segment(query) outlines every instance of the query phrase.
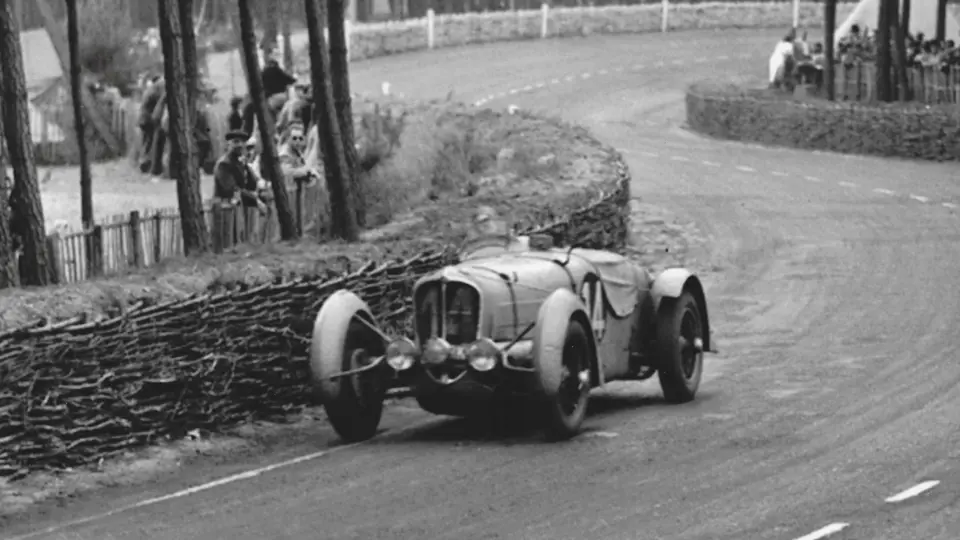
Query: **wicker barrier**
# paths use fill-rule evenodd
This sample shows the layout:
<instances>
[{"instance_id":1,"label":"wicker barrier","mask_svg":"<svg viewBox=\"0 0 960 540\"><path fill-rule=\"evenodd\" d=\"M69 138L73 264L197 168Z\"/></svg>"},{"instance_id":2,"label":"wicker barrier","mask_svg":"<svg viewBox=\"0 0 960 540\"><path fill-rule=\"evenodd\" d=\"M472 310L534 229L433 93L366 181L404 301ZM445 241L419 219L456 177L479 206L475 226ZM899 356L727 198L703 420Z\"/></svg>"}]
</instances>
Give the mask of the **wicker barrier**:
<instances>
[{"instance_id":1,"label":"wicker barrier","mask_svg":"<svg viewBox=\"0 0 960 540\"><path fill-rule=\"evenodd\" d=\"M872 105L817 101L802 101L766 90L746 89L732 85L699 84L689 87L686 96L687 123L696 131L719 138L815 150L941 161L960 160L960 118L954 105L893 104L887 105Z\"/></svg>"}]
</instances>

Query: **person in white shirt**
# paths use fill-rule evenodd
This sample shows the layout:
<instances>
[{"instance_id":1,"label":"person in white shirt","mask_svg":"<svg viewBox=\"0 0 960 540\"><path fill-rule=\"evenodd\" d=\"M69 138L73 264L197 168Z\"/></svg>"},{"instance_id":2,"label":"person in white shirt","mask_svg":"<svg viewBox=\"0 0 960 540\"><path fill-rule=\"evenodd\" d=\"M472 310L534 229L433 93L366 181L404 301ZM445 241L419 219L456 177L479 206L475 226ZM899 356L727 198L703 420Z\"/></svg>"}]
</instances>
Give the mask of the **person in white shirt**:
<instances>
[{"instance_id":1,"label":"person in white shirt","mask_svg":"<svg viewBox=\"0 0 960 540\"><path fill-rule=\"evenodd\" d=\"M772 87L778 88L786 79L790 72L793 61L795 32L792 29L776 46L769 60L769 81Z\"/></svg>"}]
</instances>

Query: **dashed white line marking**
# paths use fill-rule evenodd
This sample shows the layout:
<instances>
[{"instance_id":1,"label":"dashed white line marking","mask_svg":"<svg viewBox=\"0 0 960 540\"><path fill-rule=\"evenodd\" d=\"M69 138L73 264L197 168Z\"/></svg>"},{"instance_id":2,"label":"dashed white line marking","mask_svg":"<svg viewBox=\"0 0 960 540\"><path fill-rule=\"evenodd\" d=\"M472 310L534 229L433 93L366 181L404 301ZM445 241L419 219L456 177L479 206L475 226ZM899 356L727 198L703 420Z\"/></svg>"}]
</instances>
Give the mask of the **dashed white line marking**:
<instances>
[{"instance_id":1,"label":"dashed white line marking","mask_svg":"<svg viewBox=\"0 0 960 540\"><path fill-rule=\"evenodd\" d=\"M645 65L643 64L635 64L630 67L635 70L640 70L644 69Z\"/></svg>"},{"instance_id":2,"label":"dashed white line marking","mask_svg":"<svg viewBox=\"0 0 960 540\"><path fill-rule=\"evenodd\" d=\"M841 523L832 523L804 536L798 538L795 540L818 540L835 534L845 529L849 526L849 523Z\"/></svg>"},{"instance_id":3,"label":"dashed white line marking","mask_svg":"<svg viewBox=\"0 0 960 540\"><path fill-rule=\"evenodd\" d=\"M940 481L934 480L923 482L885 499L885 502L890 503L898 503L910 498L915 497L935 487L940 484Z\"/></svg>"},{"instance_id":4,"label":"dashed white line marking","mask_svg":"<svg viewBox=\"0 0 960 540\"><path fill-rule=\"evenodd\" d=\"M716 58L719 60L728 60L729 58L729 56L727 55L721 55Z\"/></svg>"},{"instance_id":5,"label":"dashed white line marking","mask_svg":"<svg viewBox=\"0 0 960 540\"><path fill-rule=\"evenodd\" d=\"M533 90L533 86L529 85L525 86L522 89L523 92L529 92Z\"/></svg>"},{"instance_id":6,"label":"dashed white line marking","mask_svg":"<svg viewBox=\"0 0 960 540\"><path fill-rule=\"evenodd\" d=\"M518 89L512 89L507 92L509 96L510 95L514 95L520 92L519 91Z\"/></svg>"},{"instance_id":7,"label":"dashed white line marking","mask_svg":"<svg viewBox=\"0 0 960 540\"><path fill-rule=\"evenodd\" d=\"M621 73L625 70L624 69L621 65L620 67L615 68L615 72L620 73Z\"/></svg>"},{"instance_id":8,"label":"dashed white line marking","mask_svg":"<svg viewBox=\"0 0 960 540\"><path fill-rule=\"evenodd\" d=\"M642 151L641 154L648 157L655 157L653 158L659 157L659 154L654 152L644 151Z\"/></svg>"},{"instance_id":9,"label":"dashed white line marking","mask_svg":"<svg viewBox=\"0 0 960 540\"><path fill-rule=\"evenodd\" d=\"M581 74L581 78L584 79L588 79L592 77L592 74L588 72L586 73Z\"/></svg>"},{"instance_id":10,"label":"dashed white line marking","mask_svg":"<svg viewBox=\"0 0 960 540\"><path fill-rule=\"evenodd\" d=\"M683 61L679 59L676 59L671 62L671 63L675 65L679 65L683 64Z\"/></svg>"},{"instance_id":11,"label":"dashed white line marking","mask_svg":"<svg viewBox=\"0 0 960 540\"><path fill-rule=\"evenodd\" d=\"M671 160L675 161L684 162L689 162L690 160L689 158L682 156L671 156Z\"/></svg>"},{"instance_id":12,"label":"dashed white line marking","mask_svg":"<svg viewBox=\"0 0 960 540\"><path fill-rule=\"evenodd\" d=\"M889 196L896 195L894 191L882 188L874 188L873 191L880 194L887 195L891 195Z\"/></svg>"},{"instance_id":13,"label":"dashed white line marking","mask_svg":"<svg viewBox=\"0 0 960 540\"><path fill-rule=\"evenodd\" d=\"M779 171L772 171L772 174L775 176L781 177L785 177L789 176L789 174L785 172Z\"/></svg>"},{"instance_id":14,"label":"dashed white line marking","mask_svg":"<svg viewBox=\"0 0 960 540\"><path fill-rule=\"evenodd\" d=\"M502 91L496 94L497 98L502 98L506 96L507 94L507 93Z\"/></svg>"},{"instance_id":15,"label":"dashed white line marking","mask_svg":"<svg viewBox=\"0 0 960 540\"><path fill-rule=\"evenodd\" d=\"M805 176L804 179L811 182L818 183L822 181L820 178L813 176Z\"/></svg>"},{"instance_id":16,"label":"dashed white line marking","mask_svg":"<svg viewBox=\"0 0 960 540\"><path fill-rule=\"evenodd\" d=\"M736 169L745 172L756 172L756 169L746 166L741 166L736 166Z\"/></svg>"},{"instance_id":17,"label":"dashed white line marking","mask_svg":"<svg viewBox=\"0 0 960 540\"><path fill-rule=\"evenodd\" d=\"M559 84L561 83L560 79L556 78L555 78L550 81L551 84Z\"/></svg>"},{"instance_id":18,"label":"dashed white line marking","mask_svg":"<svg viewBox=\"0 0 960 540\"><path fill-rule=\"evenodd\" d=\"M706 166L714 167L718 167L722 166L718 163L704 160L701 163Z\"/></svg>"},{"instance_id":19,"label":"dashed white line marking","mask_svg":"<svg viewBox=\"0 0 960 540\"><path fill-rule=\"evenodd\" d=\"M539 89L541 89L545 87L546 86L545 83L538 83L534 85L534 88Z\"/></svg>"},{"instance_id":20,"label":"dashed white line marking","mask_svg":"<svg viewBox=\"0 0 960 540\"><path fill-rule=\"evenodd\" d=\"M927 197L913 194L910 194L910 198L919 202L923 203L927 203L929 200Z\"/></svg>"},{"instance_id":21,"label":"dashed white line marking","mask_svg":"<svg viewBox=\"0 0 960 540\"><path fill-rule=\"evenodd\" d=\"M858 185L854 183L846 181L842 181L838 183L840 186L847 187L855 187Z\"/></svg>"},{"instance_id":22,"label":"dashed white line marking","mask_svg":"<svg viewBox=\"0 0 960 540\"><path fill-rule=\"evenodd\" d=\"M597 73L600 75L606 75L608 74L608 70L606 69L602 69Z\"/></svg>"},{"instance_id":23,"label":"dashed white line marking","mask_svg":"<svg viewBox=\"0 0 960 540\"><path fill-rule=\"evenodd\" d=\"M954 209L958 207L958 205L953 203L948 202L944 202L943 204L942 202L942 206L947 208Z\"/></svg>"},{"instance_id":24,"label":"dashed white line marking","mask_svg":"<svg viewBox=\"0 0 960 540\"><path fill-rule=\"evenodd\" d=\"M658 61L655 65L655 67L661 67L665 66L665 62L662 61Z\"/></svg>"},{"instance_id":25,"label":"dashed white line marking","mask_svg":"<svg viewBox=\"0 0 960 540\"><path fill-rule=\"evenodd\" d=\"M563 79L568 82L572 82L575 78L574 76L570 75L567 76Z\"/></svg>"}]
</instances>

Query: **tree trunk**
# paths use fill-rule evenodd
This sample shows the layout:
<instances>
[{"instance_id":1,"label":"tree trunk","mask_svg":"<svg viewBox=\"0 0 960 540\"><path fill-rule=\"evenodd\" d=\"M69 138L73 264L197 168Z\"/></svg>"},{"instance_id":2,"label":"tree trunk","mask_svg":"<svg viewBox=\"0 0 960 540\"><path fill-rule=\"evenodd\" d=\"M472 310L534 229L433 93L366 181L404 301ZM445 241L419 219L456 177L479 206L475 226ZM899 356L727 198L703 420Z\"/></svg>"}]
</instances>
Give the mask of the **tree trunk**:
<instances>
[{"instance_id":1,"label":"tree trunk","mask_svg":"<svg viewBox=\"0 0 960 540\"><path fill-rule=\"evenodd\" d=\"M249 97L256 115L261 143L261 160L271 183L282 240L294 240L298 235L290 205L284 175L280 166L275 139L275 120L267 109L256 51L256 41L253 18L248 0L238 0L238 14L242 47L241 50L246 68Z\"/></svg>"},{"instance_id":2,"label":"tree trunk","mask_svg":"<svg viewBox=\"0 0 960 540\"><path fill-rule=\"evenodd\" d=\"M8 182L6 170L6 162L3 144L4 133L3 122L0 122L0 289L13 288L19 285L16 256L13 247L13 238L11 228L11 208L10 197L12 185L12 181ZM2 95L0 95L0 110L2 110ZM2 87L2 77L0 77L0 87Z\"/></svg>"},{"instance_id":3,"label":"tree trunk","mask_svg":"<svg viewBox=\"0 0 960 540\"><path fill-rule=\"evenodd\" d=\"M896 78L898 90L897 94L901 102L908 102L911 98L911 91L909 83L907 59L907 28L903 22L903 17L897 11L898 6L896 1L893 1L891 8L893 12L891 16L896 29L895 38L896 50L894 51L896 68ZM910 0L904 0L904 8L909 9Z\"/></svg>"},{"instance_id":4,"label":"tree trunk","mask_svg":"<svg viewBox=\"0 0 960 540\"><path fill-rule=\"evenodd\" d=\"M947 6L947 0L938 0L937 4L936 21L936 40L941 41L946 39L946 28Z\"/></svg>"},{"instance_id":5,"label":"tree trunk","mask_svg":"<svg viewBox=\"0 0 960 540\"><path fill-rule=\"evenodd\" d=\"M879 0L878 19L876 38L877 47L876 76L877 99L882 102L890 102L892 98L891 75L892 54L891 45L889 0Z\"/></svg>"},{"instance_id":6,"label":"tree trunk","mask_svg":"<svg viewBox=\"0 0 960 540\"><path fill-rule=\"evenodd\" d=\"M334 104L339 122L340 131L346 166L346 176L350 185L357 225L362 228L366 226L366 207L363 186L360 185L360 179L353 121L352 102L349 79L349 68L347 38L345 28L345 5L347 0L328 0L327 24L329 35L330 78L333 92Z\"/></svg>"},{"instance_id":7,"label":"tree trunk","mask_svg":"<svg viewBox=\"0 0 960 540\"><path fill-rule=\"evenodd\" d=\"M336 112L328 59L328 53L322 29L321 9L317 0L305 0L305 20L309 37L309 50L313 92L315 103L313 108L314 124L318 127L319 142L324 160L325 177L329 194L332 229L332 236L350 241L356 241L359 233L354 212L352 207L353 199L350 195L351 187L347 174L347 166L338 118Z\"/></svg>"},{"instance_id":8,"label":"tree trunk","mask_svg":"<svg viewBox=\"0 0 960 540\"><path fill-rule=\"evenodd\" d=\"M291 18L294 12L294 7L293 2L296 0L284 0L283 5L283 14L281 24L281 30L283 46L283 60L282 64L288 73L293 73L295 69L291 35Z\"/></svg>"},{"instance_id":9,"label":"tree trunk","mask_svg":"<svg viewBox=\"0 0 960 540\"><path fill-rule=\"evenodd\" d=\"M902 7L901 26L905 35L910 36L911 8L911 0L902 0Z\"/></svg>"},{"instance_id":10,"label":"tree trunk","mask_svg":"<svg viewBox=\"0 0 960 540\"><path fill-rule=\"evenodd\" d=\"M834 47L836 23L836 4L837 0L825 0L824 5L824 41L825 49L824 82L826 94L826 98L832 102L835 98L835 47Z\"/></svg>"},{"instance_id":11,"label":"tree trunk","mask_svg":"<svg viewBox=\"0 0 960 540\"><path fill-rule=\"evenodd\" d=\"M263 53L264 60L271 56L276 48L279 31L279 14L275 4L271 3L265 3L260 7L264 8L264 18L263 23L264 33L260 43L260 47Z\"/></svg>"},{"instance_id":12,"label":"tree trunk","mask_svg":"<svg viewBox=\"0 0 960 540\"><path fill-rule=\"evenodd\" d=\"M68 44L70 56L70 79L73 115L76 141L80 166L81 218L84 230L90 230L94 225L94 215L92 193L92 175L88 152L82 102L82 71L80 59L77 1L66 0Z\"/></svg>"},{"instance_id":13,"label":"tree trunk","mask_svg":"<svg viewBox=\"0 0 960 540\"><path fill-rule=\"evenodd\" d=\"M175 178L185 255L205 253L210 250L210 240L204 216L198 176L199 171L195 166L196 146L193 134L193 128L190 124L188 82L189 78L186 72L183 46L183 32L177 0L158 0L158 12L160 36L163 50L168 120L168 132L171 160L171 175Z\"/></svg>"},{"instance_id":14,"label":"tree trunk","mask_svg":"<svg viewBox=\"0 0 960 540\"><path fill-rule=\"evenodd\" d=\"M197 50L196 36L193 22L194 0L175 0L181 25L184 74L184 81L187 99L183 114L184 124L189 127L187 134L193 140L192 151L189 156L191 170L199 170L199 159L194 131L198 107L199 69ZM199 183L199 173L194 173L190 178ZM176 157L171 153L171 170L176 170L173 161Z\"/></svg>"},{"instance_id":15,"label":"tree trunk","mask_svg":"<svg viewBox=\"0 0 960 540\"><path fill-rule=\"evenodd\" d=\"M14 185L10 195L11 207L16 210L18 218L14 228L22 243L22 252L19 265L23 285L43 286L50 282L49 267L45 243L45 223L36 168L29 114L27 93L22 52L18 26L15 20L11 2L0 0L0 82L2 86L2 115L9 156L14 172Z\"/></svg>"}]
</instances>

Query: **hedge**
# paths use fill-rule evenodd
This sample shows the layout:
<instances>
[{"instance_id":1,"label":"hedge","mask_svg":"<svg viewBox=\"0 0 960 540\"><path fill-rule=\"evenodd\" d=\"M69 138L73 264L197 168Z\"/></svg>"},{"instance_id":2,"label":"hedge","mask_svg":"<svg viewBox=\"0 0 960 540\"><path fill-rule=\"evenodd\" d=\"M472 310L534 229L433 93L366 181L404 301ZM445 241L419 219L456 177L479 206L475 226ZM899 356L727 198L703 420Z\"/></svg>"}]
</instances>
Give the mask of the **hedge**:
<instances>
[{"instance_id":1,"label":"hedge","mask_svg":"<svg viewBox=\"0 0 960 540\"><path fill-rule=\"evenodd\" d=\"M19 477L33 470L77 466L196 427L218 429L256 416L290 412L308 403L306 348L313 317L330 293L345 286L357 291L369 302L387 329L409 328L407 300L413 280L457 259L453 249L448 247L375 267L373 263L342 275L320 275L250 287L239 284L231 291L154 305L141 304L108 320L44 322L0 334L0 477ZM630 174L620 155L605 146L613 175L598 182L598 195L578 210L567 212L571 201L549 201L528 216L561 216L539 224L528 218L522 230L550 233L557 242L617 251L624 248L628 232ZM790 3L731 3L672 4L671 29L788 27L792 17ZM530 12L437 16L435 47L540 37L540 12ZM550 11L549 34L554 36L657 31L660 27L659 5L590 8L560 8ZM351 35L351 53L354 60L427 48L425 20L358 26ZM820 5L802 4L801 25L811 27L820 24ZM843 5L839 17L852 6Z\"/></svg>"},{"instance_id":2,"label":"hedge","mask_svg":"<svg viewBox=\"0 0 960 540\"><path fill-rule=\"evenodd\" d=\"M730 84L701 83L690 86L686 94L686 112L688 125L696 131L719 138L814 150L941 161L960 161L960 111L953 105L893 104L861 104L809 99L803 100L767 89L748 89Z\"/></svg>"}]
</instances>

